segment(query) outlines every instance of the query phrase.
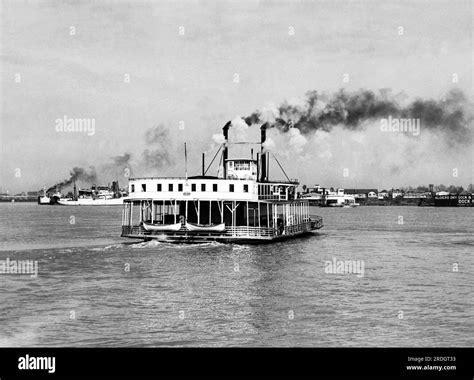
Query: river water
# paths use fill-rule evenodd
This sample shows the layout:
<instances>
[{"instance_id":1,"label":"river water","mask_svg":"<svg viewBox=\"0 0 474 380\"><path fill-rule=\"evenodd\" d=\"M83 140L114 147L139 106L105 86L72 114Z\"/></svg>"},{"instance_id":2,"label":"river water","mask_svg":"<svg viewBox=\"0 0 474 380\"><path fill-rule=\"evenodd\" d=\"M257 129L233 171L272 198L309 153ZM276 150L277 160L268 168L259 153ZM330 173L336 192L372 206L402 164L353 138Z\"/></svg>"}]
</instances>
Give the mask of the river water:
<instances>
[{"instance_id":1,"label":"river water","mask_svg":"<svg viewBox=\"0 0 474 380\"><path fill-rule=\"evenodd\" d=\"M121 207L57 207L23 203L2 203L0 207L0 261L31 260L38 263L38 275L0 273L0 346L106 346L304 346L359 347L382 346L474 346L474 229L472 208L369 207L336 209L314 208L311 213L323 216L324 228L310 237L258 246L214 244L194 245L175 245L151 242L144 243L120 238ZM355 273L329 273L328 262L354 260L364 272Z\"/></svg>"}]
</instances>

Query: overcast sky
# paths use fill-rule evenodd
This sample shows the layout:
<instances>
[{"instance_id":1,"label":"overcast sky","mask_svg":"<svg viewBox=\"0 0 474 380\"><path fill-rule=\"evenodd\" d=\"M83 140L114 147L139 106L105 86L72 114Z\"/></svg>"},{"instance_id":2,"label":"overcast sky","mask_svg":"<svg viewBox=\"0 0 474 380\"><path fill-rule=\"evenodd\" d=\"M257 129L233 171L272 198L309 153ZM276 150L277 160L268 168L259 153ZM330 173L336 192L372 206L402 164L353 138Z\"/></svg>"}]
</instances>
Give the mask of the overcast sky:
<instances>
[{"instance_id":1,"label":"overcast sky","mask_svg":"<svg viewBox=\"0 0 474 380\"><path fill-rule=\"evenodd\" d=\"M188 141L192 155L191 170L199 171L200 152L211 148L212 134L219 133L224 123L238 115L246 115L268 103L301 97L309 90L333 92L341 88L375 90L388 87L411 98L419 97L439 99L453 88L459 88L469 96L472 92L472 6L470 1L349 1L201 1L53 1L2 1L1 6L1 167L1 191L38 190L67 178L73 166L104 166L114 156L130 152L137 160L145 147L144 134L146 130L162 123L169 132L169 142L178 158L183 141ZM304 183L351 187L385 186L426 183L465 184L472 182L472 152L463 163L449 163L443 172L436 172L442 165L432 156L434 178L415 176L421 183L402 183L403 174L391 179L389 173L376 178L362 174L339 181L331 173L340 170L343 163L331 169L331 160L325 155L324 170L318 170L318 162L313 159L311 168L288 163L289 170ZM95 118L95 134L56 132L55 120L66 116L72 118ZM181 162L171 162L169 168L157 168L155 174L180 175ZM302 155L318 148L318 139L312 139ZM452 167L460 167L460 177L452 177ZM343 82L343 74L349 74L349 82ZM453 84L453 74L457 74L459 81ZM179 129L180 120L185 122L184 130ZM129 74L129 83L123 79Z\"/></svg>"}]
</instances>

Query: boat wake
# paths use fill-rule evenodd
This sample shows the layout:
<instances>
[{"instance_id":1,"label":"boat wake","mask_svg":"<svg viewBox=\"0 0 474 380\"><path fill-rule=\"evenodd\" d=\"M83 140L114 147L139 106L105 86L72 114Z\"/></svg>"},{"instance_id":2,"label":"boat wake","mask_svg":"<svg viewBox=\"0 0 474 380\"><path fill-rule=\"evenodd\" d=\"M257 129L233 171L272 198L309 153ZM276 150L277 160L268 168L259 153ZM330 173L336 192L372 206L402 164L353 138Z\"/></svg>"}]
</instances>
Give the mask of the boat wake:
<instances>
[{"instance_id":1,"label":"boat wake","mask_svg":"<svg viewBox=\"0 0 474 380\"><path fill-rule=\"evenodd\" d=\"M199 248L212 247L216 247L225 246L226 244L221 243L213 241L202 243L196 243L178 244L170 242L162 242L155 240L148 241L129 244L130 248L135 249L140 249L158 247L163 247L179 249Z\"/></svg>"},{"instance_id":2,"label":"boat wake","mask_svg":"<svg viewBox=\"0 0 474 380\"><path fill-rule=\"evenodd\" d=\"M154 240L149 241L141 242L130 244L130 248L135 249L139 249L156 247L165 245L168 243L162 243L158 241Z\"/></svg>"},{"instance_id":3,"label":"boat wake","mask_svg":"<svg viewBox=\"0 0 474 380\"><path fill-rule=\"evenodd\" d=\"M131 244L120 243L118 244L116 244L108 245L104 247L96 247L90 248L87 250L92 251L106 251L115 249L119 249Z\"/></svg>"}]
</instances>

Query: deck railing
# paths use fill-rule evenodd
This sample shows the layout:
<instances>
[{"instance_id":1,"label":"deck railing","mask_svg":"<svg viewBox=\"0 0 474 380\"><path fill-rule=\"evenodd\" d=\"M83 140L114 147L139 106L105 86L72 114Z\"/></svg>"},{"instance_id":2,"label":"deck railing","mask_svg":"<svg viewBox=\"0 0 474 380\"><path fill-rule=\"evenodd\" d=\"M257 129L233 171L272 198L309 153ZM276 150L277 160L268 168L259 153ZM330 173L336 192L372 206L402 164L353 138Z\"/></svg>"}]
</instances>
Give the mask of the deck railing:
<instances>
[{"instance_id":1,"label":"deck railing","mask_svg":"<svg viewBox=\"0 0 474 380\"><path fill-rule=\"evenodd\" d=\"M225 234L231 236L254 236L271 237L275 234L273 228L264 227L230 226L225 228Z\"/></svg>"},{"instance_id":2,"label":"deck railing","mask_svg":"<svg viewBox=\"0 0 474 380\"><path fill-rule=\"evenodd\" d=\"M211 235L239 236L255 236L270 237L274 235L274 231L272 228L262 227L230 226L226 227L224 231L215 232L211 231L202 231L199 233L203 234L207 233ZM150 235L153 234L146 230L141 226L122 226L122 235ZM190 233L183 225L183 228L176 232L177 234Z\"/></svg>"},{"instance_id":3,"label":"deck railing","mask_svg":"<svg viewBox=\"0 0 474 380\"><path fill-rule=\"evenodd\" d=\"M288 200L286 194L274 193L276 194L265 194L267 195L260 194L258 195L258 199L261 200L269 200L284 201Z\"/></svg>"},{"instance_id":4,"label":"deck railing","mask_svg":"<svg viewBox=\"0 0 474 380\"><path fill-rule=\"evenodd\" d=\"M307 220L302 223L287 226L279 230L277 230L271 227L235 226L227 226L224 231L208 231L202 231L201 234L232 236L266 237L272 237L277 235L286 234L286 235L318 229L322 227L322 218L318 216L312 216L310 220ZM151 231L147 231L141 226L122 226L122 235L132 235L139 236L152 235ZM177 235L190 233L184 226L176 233Z\"/></svg>"},{"instance_id":5,"label":"deck railing","mask_svg":"<svg viewBox=\"0 0 474 380\"><path fill-rule=\"evenodd\" d=\"M145 232L148 232L141 226L122 226L122 235L145 235Z\"/></svg>"}]
</instances>

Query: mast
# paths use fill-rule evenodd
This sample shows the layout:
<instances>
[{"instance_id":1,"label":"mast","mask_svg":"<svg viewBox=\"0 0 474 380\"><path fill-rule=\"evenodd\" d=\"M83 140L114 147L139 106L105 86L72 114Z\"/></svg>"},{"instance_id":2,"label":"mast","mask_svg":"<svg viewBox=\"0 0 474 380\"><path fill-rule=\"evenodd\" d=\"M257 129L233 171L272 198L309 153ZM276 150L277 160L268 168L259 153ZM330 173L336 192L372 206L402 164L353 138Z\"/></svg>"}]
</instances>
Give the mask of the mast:
<instances>
[{"instance_id":1,"label":"mast","mask_svg":"<svg viewBox=\"0 0 474 380\"><path fill-rule=\"evenodd\" d=\"M185 175L186 183L188 179L187 162L187 152L186 141L184 144L185 160Z\"/></svg>"},{"instance_id":2,"label":"mast","mask_svg":"<svg viewBox=\"0 0 474 380\"><path fill-rule=\"evenodd\" d=\"M204 178L205 174L205 153L202 153L202 175Z\"/></svg>"}]
</instances>

